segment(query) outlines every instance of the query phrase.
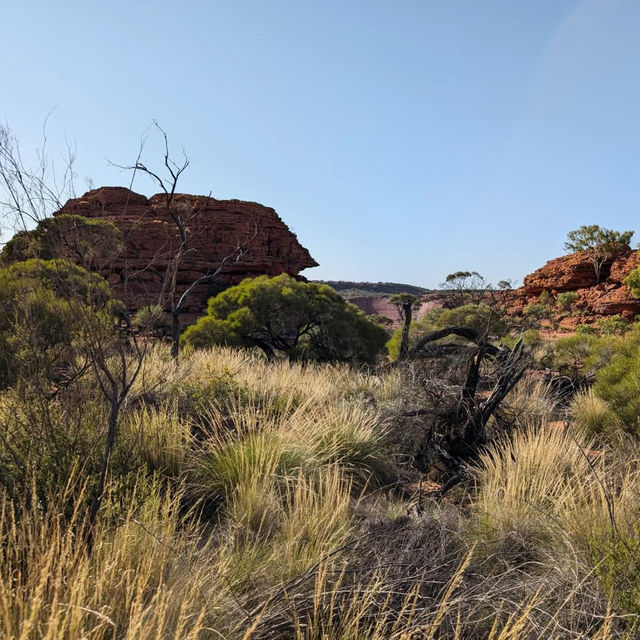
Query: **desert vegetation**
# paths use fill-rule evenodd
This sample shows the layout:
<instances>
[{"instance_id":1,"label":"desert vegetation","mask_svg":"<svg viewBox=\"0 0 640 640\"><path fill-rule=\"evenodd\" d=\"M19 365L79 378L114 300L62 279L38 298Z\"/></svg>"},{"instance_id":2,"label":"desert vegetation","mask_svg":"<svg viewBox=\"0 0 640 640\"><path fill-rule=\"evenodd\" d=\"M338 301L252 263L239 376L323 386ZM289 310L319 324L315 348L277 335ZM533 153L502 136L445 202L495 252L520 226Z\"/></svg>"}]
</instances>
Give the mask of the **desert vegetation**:
<instances>
[{"instance_id":1,"label":"desert vegetation","mask_svg":"<svg viewBox=\"0 0 640 640\"><path fill-rule=\"evenodd\" d=\"M107 301L107 288L78 267L62 280L75 283L72 289L57 288L60 264L33 260L4 268L3 304L12 301L2 339L6 351L1 402L0 619L4 638L580 638L635 637L640 579L635 563L640 512L633 395L619 373L628 369L638 347L635 329L624 335L577 336L588 343L578 375L594 365L597 384L568 398L534 372L521 375L488 421L481 445L463 452L451 446L468 421L459 399L480 350L491 351L497 359L480 361L476 392L464 408L480 407L500 377L495 366L516 347L489 348L497 339L476 333L442 335L395 365L370 366L265 355L258 347L186 345L178 361L162 341L138 338L138 347ZM129 385L116 417L111 449L105 450L112 408L105 371ZM102 351L97 351L81 328L58 315L74 309L80 319L100 318ZM14 279L35 287L33 296L15 296ZM89 283L100 296L86 297Z\"/></svg>"},{"instance_id":2,"label":"desert vegetation","mask_svg":"<svg viewBox=\"0 0 640 640\"><path fill-rule=\"evenodd\" d=\"M560 429L550 421L557 407L547 385L529 378L520 382L504 406L515 431L495 438L467 468L463 479L444 496L426 478L417 446L431 441L424 418L406 416L406 407L420 397L425 404L431 395L418 371L366 372L342 365L266 361L260 354L223 347L190 351L176 364L165 345L148 349L123 413L104 492L103 505L88 549L87 516L102 452L94 445L104 434L105 408L93 392L93 374L80 378L44 403L30 402L16 386L3 393L1 600L3 634L9 638L139 637L180 638L596 637L634 635L639 573L635 570L638 483L635 444L629 440L595 442L582 401L576 428Z\"/></svg>"},{"instance_id":3,"label":"desert vegetation","mask_svg":"<svg viewBox=\"0 0 640 640\"><path fill-rule=\"evenodd\" d=\"M612 314L563 337L555 334L554 317L575 314L579 295L545 289L517 314L510 309L511 283L503 280L495 289L476 271L452 272L443 283L446 305L416 319L421 290L391 291L402 322L395 331L357 309L329 286L282 275L247 278L210 297L206 314L180 332L185 292L217 278L234 255L238 261L251 246L241 246L201 276L190 272L188 287L178 296L177 272L193 247L188 216L173 221L178 230L157 304L132 309L100 274L102 267L124 251L127 239L115 224L76 215L41 216L53 194L22 178L17 187L32 197L13 201L17 232L0 253L0 636L10 639L341 639L490 638L494 640L546 638L635 638L640 634L638 376L640 369L639 325ZM187 165L170 163L166 146L165 167L173 178L161 203L169 220L175 203L194 202L174 195L177 178ZM24 167L3 164L6 183ZM631 271L629 286L636 292L636 271Z\"/></svg>"}]
</instances>

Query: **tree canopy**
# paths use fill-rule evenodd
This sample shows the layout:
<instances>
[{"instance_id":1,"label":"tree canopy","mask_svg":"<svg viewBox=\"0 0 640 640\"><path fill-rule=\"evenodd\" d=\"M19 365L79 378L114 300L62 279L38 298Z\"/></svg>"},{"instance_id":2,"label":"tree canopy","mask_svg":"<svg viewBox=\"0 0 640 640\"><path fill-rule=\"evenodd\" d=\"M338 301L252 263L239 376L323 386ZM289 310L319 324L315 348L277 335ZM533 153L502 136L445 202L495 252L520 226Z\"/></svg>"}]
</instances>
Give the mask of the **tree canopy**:
<instances>
[{"instance_id":1,"label":"tree canopy","mask_svg":"<svg viewBox=\"0 0 640 640\"><path fill-rule=\"evenodd\" d=\"M17 378L37 376L43 379L52 379L60 369L71 363L78 354L74 348L84 335L96 340L105 328L110 332L114 329L115 308L108 285L101 277L67 261L31 259L0 269L0 388L10 384Z\"/></svg>"},{"instance_id":2,"label":"tree canopy","mask_svg":"<svg viewBox=\"0 0 640 640\"><path fill-rule=\"evenodd\" d=\"M37 258L45 260L64 259L80 264L88 269L96 268L122 250L121 232L116 226L106 220L86 218L82 216L67 214L61 214L54 217L43 219L33 230L17 232L6 244L0 253L0 262L7 264Z\"/></svg>"},{"instance_id":3,"label":"tree canopy","mask_svg":"<svg viewBox=\"0 0 640 640\"><path fill-rule=\"evenodd\" d=\"M585 251L593 264L597 282L600 282L602 269L607 261L628 249L634 231L621 232L603 228L597 225L583 225L577 229L569 232L564 246L567 251L574 252Z\"/></svg>"},{"instance_id":4,"label":"tree canopy","mask_svg":"<svg viewBox=\"0 0 640 640\"><path fill-rule=\"evenodd\" d=\"M285 274L271 278L264 276L245 280L209 300L207 315L186 330L182 338L183 343L195 347L206 347L216 344L258 347L271 359L277 352L283 352L291 358L312 359L320 361L350 361L373 362L383 349L387 338L386 331L353 305L349 304L334 290L326 285L296 280Z\"/></svg>"}]
</instances>

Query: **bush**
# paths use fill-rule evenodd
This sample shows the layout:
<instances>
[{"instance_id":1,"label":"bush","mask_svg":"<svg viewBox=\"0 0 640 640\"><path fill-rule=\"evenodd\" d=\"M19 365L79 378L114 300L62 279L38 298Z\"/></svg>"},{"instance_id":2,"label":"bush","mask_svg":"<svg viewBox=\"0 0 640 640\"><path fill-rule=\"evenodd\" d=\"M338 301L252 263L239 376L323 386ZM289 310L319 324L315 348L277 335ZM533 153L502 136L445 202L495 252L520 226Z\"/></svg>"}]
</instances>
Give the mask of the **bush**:
<instances>
[{"instance_id":1,"label":"bush","mask_svg":"<svg viewBox=\"0 0 640 640\"><path fill-rule=\"evenodd\" d=\"M171 324L169 316L160 305L149 305L138 310L134 316L133 321L134 326L143 331L150 331L159 332L171 326Z\"/></svg>"},{"instance_id":2,"label":"bush","mask_svg":"<svg viewBox=\"0 0 640 640\"><path fill-rule=\"evenodd\" d=\"M506 326L503 316L495 309L483 303L477 304L468 304L452 309L446 309L441 312L437 318L437 326L443 328L449 326L461 325L470 327L478 331L481 335L492 336L504 334Z\"/></svg>"},{"instance_id":3,"label":"bush","mask_svg":"<svg viewBox=\"0 0 640 640\"><path fill-rule=\"evenodd\" d=\"M551 292L545 289L541 293L539 297L539 304L548 307L554 305L554 298Z\"/></svg>"},{"instance_id":4,"label":"bush","mask_svg":"<svg viewBox=\"0 0 640 640\"><path fill-rule=\"evenodd\" d=\"M588 364L593 354L596 341L595 337L582 333L577 332L572 336L558 339L554 344L553 361L553 366L563 374L576 379L587 374Z\"/></svg>"},{"instance_id":5,"label":"bush","mask_svg":"<svg viewBox=\"0 0 640 640\"><path fill-rule=\"evenodd\" d=\"M209 301L207 315L185 331L182 338L183 344L198 348L219 344L234 346L258 347L271 359L277 351L284 353L291 359L308 359L326 362L335 361L374 362L382 350L387 339L387 332L353 305L345 301L337 292L325 285L298 281L285 274L272 278L265 276L245 280L238 285L228 289Z\"/></svg>"},{"instance_id":6,"label":"bush","mask_svg":"<svg viewBox=\"0 0 640 640\"><path fill-rule=\"evenodd\" d=\"M621 335L627 332L630 328L630 324L619 315L614 315L609 317L600 319L596 324L598 332L602 335Z\"/></svg>"},{"instance_id":7,"label":"bush","mask_svg":"<svg viewBox=\"0 0 640 640\"><path fill-rule=\"evenodd\" d=\"M543 319L548 318L550 314L550 309L548 305L542 304L530 303L524 308L523 313L526 318L534 323L539 323Z\"/></svg>"},{"instance_id":8,"label":"bush","mask_svg":"<svg viewBox=\"0 0 640 640\"><path fill-rule=\"evenodd\" d=\"M578 298L578 293L571 291L558 294L556 301L557 306L562 310L566 312L570 312L574 304Z\"/></svg>"},{"instance_id":9,"label":"bush","mask_svg":"<svg viewBox=\"0 0 640 640\"><path fill-rule=\"evenodd\" d=\"M47 260L32 259L0 269L0 388L8 386L20 378L32 379L35 375L42 380L52 380L62 373L63 368L72 363L78 354L72 348L81 340L83 332L96 332L98 327L115 326L113 320L118 307L112 300L108 285L101 277L63 260Z\"/></svg>"}]
</instances>

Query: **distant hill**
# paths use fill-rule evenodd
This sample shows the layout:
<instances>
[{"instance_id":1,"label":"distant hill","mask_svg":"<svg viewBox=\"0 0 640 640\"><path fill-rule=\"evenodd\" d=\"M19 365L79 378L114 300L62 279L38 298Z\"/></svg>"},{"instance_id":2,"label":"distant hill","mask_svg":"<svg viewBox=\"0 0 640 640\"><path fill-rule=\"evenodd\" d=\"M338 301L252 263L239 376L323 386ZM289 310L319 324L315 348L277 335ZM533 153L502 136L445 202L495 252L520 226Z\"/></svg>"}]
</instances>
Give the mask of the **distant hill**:
<instances>
[{"instance_id":1,"label":"distant hill","mask_svg":"<svg viewBox=\"0 0 640 640\"><path fill-rule=\"evenodd\" d=\"M335 281L324 281L318 280L317 282L328 285L340 292L343 296L348 298L359 297L383 297L399 293L409 293L415 295L420 295L431 292L432 290L412 285L388 282L379 282L375 283L369 282Z\"/></svg>"}]
</instances>

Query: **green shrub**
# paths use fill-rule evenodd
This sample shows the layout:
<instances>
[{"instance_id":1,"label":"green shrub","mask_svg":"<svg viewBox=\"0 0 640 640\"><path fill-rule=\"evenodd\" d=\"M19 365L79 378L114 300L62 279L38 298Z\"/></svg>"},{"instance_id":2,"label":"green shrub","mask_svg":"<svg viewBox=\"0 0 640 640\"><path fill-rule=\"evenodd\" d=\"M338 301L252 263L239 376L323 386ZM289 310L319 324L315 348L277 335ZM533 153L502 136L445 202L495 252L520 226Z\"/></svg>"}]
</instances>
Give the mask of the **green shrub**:
<instances>
[{"instance_id":1,"label":"green shrub","mask_svg":"<svg viewBox=\"0 0 640 640\"><path fill-rule=\"evenodd\" d=\"M169 327L171 324L169 316L160 305L149 305L138 310L135 314L133 320L133 325L143 331L153 331L157 332Z\"/></svg>"},{"instance_id":2,"label":"green shrub","mask_svg":"<svg viewBox=\"0 0 640 640\"><path fill-rule=\"evenodd\" d=\"M549 291L545 289L541 293L539 297L539 304L548 307L554 305L554 299L553 294Z\"/></svg>"},{"instance_id":3,"label":"green shrub","mask_svg":"<svg viewBox=\"0 0 640 640\"><path fill-rule=\"evenodd\" d=\"M335 291L328 286L310 282L301 282L283 273L273 279L266 276L246 279L238 285L230 288L209 300L207 315L186 330L182 337L183 344L198 348L219 344L233 346L258 347L271 359L278 352L284 353L291 359L309 359L326 362L337 361L374 362L383 349L388 337L386 331L353 305L347 302Z\"/></svg>"},{"instance_id":4,"label":"green shrub","mask_svg":"<svg viewBox=\"0 0 640 640\"><path fill-rule=\"evenodd\" d=\"M566 312L570 312L574 304L578 298L578 293L571 291L558 294L556 301L557 306L562 310Z\"/></svg>"},{"instance_id":5,"label":"green shrub","mask_svg":"<svg viewBox=\"0 0 640 640\"><path fill-rule=\"evenodd\" d=\"M549 306L542 304L530 303L524 308L523 312L526 318L534 322L538 322L543 319L549 317Z\"/></svg>"},{"instance_id":6,"label":"green shrub","mask_svg":"<svg viewBox=\"0 0 640 640\"><path fill-rule=\"evenodd\" d=\"M575 335L564 338L560 338L554 343L553 363L554 367L564 374L576 378L586 375L589 361L594 351L594 347L596 340L594 336L577 333Z\"/></svg>"},{"instance_id":7,"label":"green shrub","mask_svg":"<svg viewBox=\"0 0 640 640\"><path fill-rule=\"evenodd\" d=\"M584 336L594 336L598 335L598 331L596 326L589 324L584 323L577 326L575 332L577 335Z\"/></svg>"},{"instance_id":8,"label":"green shrub","mask_svg":"<svg viewBox=\"0 0 640 640\"><path fill-rule=\"evenodd\" d=\"M640 267L636 267L636 268L632 270L624 280L624 284L626 284L630 289L632 294L636 297L640 297Z\"/></svg>"},{"instance_id":9,"label":"green shrub","mask_svg":"<svg viewBox=\"0 0 640 640\"><path fill-rule=\"evenodd\" d=\"M483 303L470 303L451 309L438 308L432 310L421 319L411 323L410 332L409 349L423 336L446 327L459 325L468 326L478 331L481 335L492 336L501 336L506 332L507 328L504 316L497 310ZM393 333L386 346L390 357L394 359L398 358L402 331L400 327ZM456 338L448 338L453 342Z\"/></svg>"},{"instance_id":10,"label":"green shrub","mask_svg":"<svg viewBox=\"0 0 640 640\"><path fill-rule=\"evenodd\" d=\"M630 328L630 324L619 315L614 315L609 317L600 319L596 324L598 332L602 335L621 335L627 332Z\"/></svg>"},{"instance_id":11,"label":"green shrub","mask_svg":"<svg viewBox=\"0 0 640 640\"><path fill-rule=\"evenodd\" d=\"M80 355L73 347L84 341L83 337L95 337L97 331L113 329L117 306L104 279L64 260L47 260L32 259L24 262L18 262L0 270L0 383L0 388L5 387L20 378L29 379L53 380Z\"/></svg>"},{"instance_id":12,"label":"green shrub","mask_svg":"<svg viewBox=\"0 0 640 640\"><path fill-rule=\"evenodd\" d=\"M441 312L437 319L437 325L442 328L449 326L462 325L470 327L477 331L482 335L502 335L506 329L506 325L503 316L494 308L482 303L477 304L468 304L452 309L446 309Z\"/></svg>"}]
</instances>

